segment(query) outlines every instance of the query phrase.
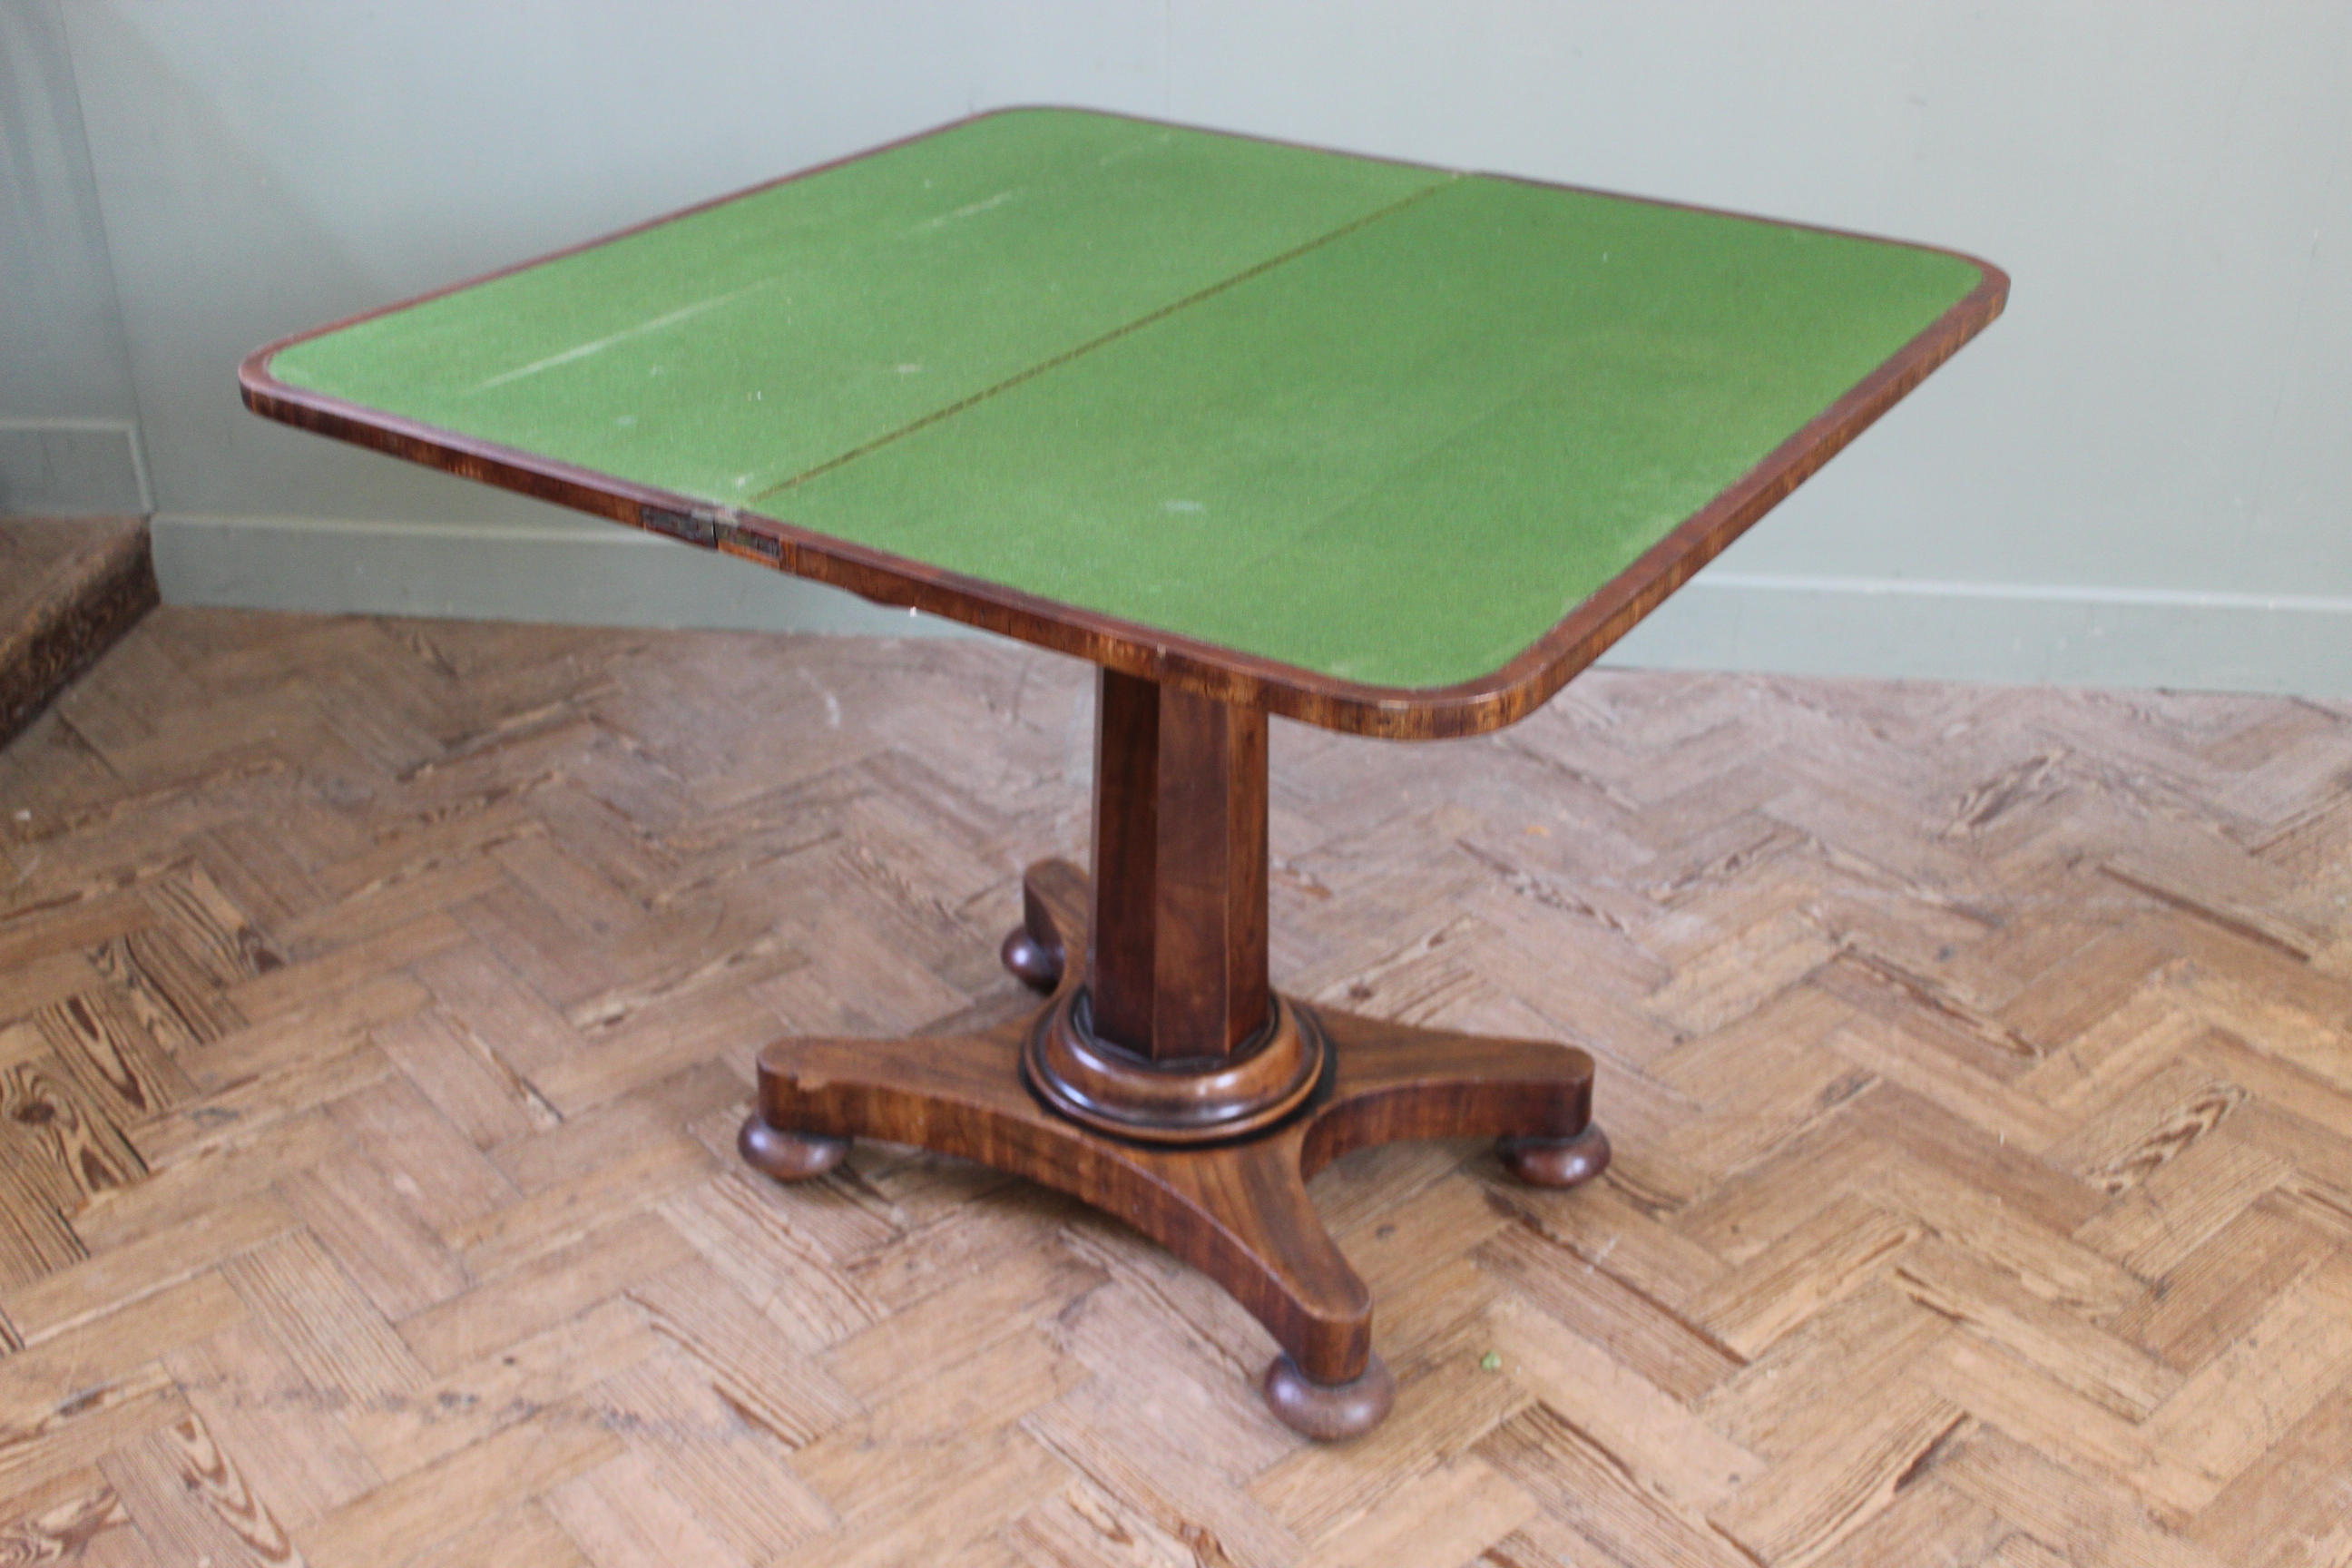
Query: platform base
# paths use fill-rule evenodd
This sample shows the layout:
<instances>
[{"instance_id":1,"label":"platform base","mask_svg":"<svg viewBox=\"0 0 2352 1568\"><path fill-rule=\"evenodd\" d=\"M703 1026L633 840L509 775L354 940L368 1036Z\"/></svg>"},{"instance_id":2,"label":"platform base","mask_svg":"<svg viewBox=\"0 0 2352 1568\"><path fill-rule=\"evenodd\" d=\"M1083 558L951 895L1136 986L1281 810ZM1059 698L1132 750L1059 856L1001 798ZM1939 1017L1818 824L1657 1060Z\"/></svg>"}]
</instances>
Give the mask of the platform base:
<instances>
[{"instance_id":1,"label":"platform base","mask_svg":"<svg viewBox=\"0 0 2352 1568\"><path fill-rule=\"evenodd\" d=\"M1028 871L1019 974L1052 984L1053 995L1036 1018L977 1034L895 1040L788 1038L768 1045L758 1058L759 1105L740 1141L753 1167L793 1180L830 1167L853 1137L868 1136L961 1156L1073 1194L1129 1223L1217 1281L1265 1326L1285 1352L1266 1375L1267 1403L1277 1417L1313 1438L1344 1438L1370 1429L1385 1415L1394 1390L1371 1348L1370 1294L1317 1217L1305 1184L1324 1164L1357 1148L1405 1139L1470 1134L1501 1137L1540 1185L1564 1185L1599 1173L1607 1144L1589 1121L1593 1063L1584 1051L1549 1042L1483 1037L1374 1020L1291 1000L1326 1041L1328 1058L1311 1095L1281 1122L1248 1136L1210 1144L1151 1144L1096 1130L1055 1110L1024 1081L1023 1053L1058 1004L1081 984L1088 890L1084 872L1064 861L1045 861Z\"/></svg>"}]
</instances>

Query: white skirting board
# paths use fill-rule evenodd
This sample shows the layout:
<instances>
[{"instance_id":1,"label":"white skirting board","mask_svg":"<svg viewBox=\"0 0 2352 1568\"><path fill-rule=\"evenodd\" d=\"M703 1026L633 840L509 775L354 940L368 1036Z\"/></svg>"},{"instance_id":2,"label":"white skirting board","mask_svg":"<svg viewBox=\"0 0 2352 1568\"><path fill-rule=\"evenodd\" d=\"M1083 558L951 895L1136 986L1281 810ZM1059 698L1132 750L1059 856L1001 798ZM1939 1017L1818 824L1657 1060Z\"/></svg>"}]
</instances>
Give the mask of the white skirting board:
<instances>
[{"instance_id":1,"label":"white skirting board","mask_svg":"<svg viewBox=\"0 0 2352 1568\"><path fill-rule=\"evenodd\" d=\"M1603 662L1631 667L1750 670L1871 678L2280 693L2326 700L2352 698L2352 597L2157 590L2084 586L1703 573L1609 652Z\"/></svg>"},{"instance_id":2,"label":"white skirting board","mask_svg":"<svg viewBox=\"0 0 2352 1568\"><path fill-rule=\"evenodd\" d=\"M1604 664L1898 679L2277 692L2323 699L2352 698L2352 597L1798 576L1705 572L1603 658ZM152 522L156 566L166 603L265 609L568 623L881 635L975 635L954 624L869 604L845 593L591 520L541 527L163 514Z\"/></svg>"},{"instance_id":3,"label":"white skirting board","mask_svg":"<svg viewBox=\"0 0 2352 1568\"><path fill-rule=\"evenodd\" d=\"M961 634L955 624L867 603L847 593L627 528L590 520L527 526L162 514L151 525L164 603L260 609L678 628L738 629L904 636Z\"/></svg>"}]
</instances>

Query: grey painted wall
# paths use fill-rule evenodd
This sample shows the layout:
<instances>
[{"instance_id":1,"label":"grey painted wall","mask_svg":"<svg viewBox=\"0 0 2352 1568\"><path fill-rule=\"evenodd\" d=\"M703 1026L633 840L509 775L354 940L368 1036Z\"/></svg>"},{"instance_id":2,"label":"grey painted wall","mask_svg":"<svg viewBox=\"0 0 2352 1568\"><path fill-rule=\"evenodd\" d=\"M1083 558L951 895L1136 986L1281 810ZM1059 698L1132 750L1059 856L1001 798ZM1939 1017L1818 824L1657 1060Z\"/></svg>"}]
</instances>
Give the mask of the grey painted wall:
<instances>
[{"instance_id":1,"label":"grey painted wall","mask_svg":"<svg viewBox=\"0 0 2352 1568\"><path fill-rule=\"evenodd\" d=\"M0 5L0 513L129 513L148 510L136 437L137 407L62 16L56 0L8 0Z\"/></svg>"},{"instance_id":2,"label":"grey painted wall","mask_svg":"<svg viewBox=\"0 0 2352 1568\"><path fill-rule=\"evenodd\" d=\"M1621 647L1629 662L2352 692L2352 268L2344 225L2352 198L2352 9L2321 3L2152 5L1834 1L1796 8L1679 0L1639 7L1492 0L1423 5L1257 0L907 0L851 7L728 1L545 0L488 6L454 0L64 0L62 10L157 495L159 557L172 597L241 605L907 629L904 618L267 425L241 412L230 371L255 343L968 111L1021 100L1088 104L1418 159L1688 199L1953 245L1999 259L2017 279L2011 314Z\"/></svg>"}]
</instances>

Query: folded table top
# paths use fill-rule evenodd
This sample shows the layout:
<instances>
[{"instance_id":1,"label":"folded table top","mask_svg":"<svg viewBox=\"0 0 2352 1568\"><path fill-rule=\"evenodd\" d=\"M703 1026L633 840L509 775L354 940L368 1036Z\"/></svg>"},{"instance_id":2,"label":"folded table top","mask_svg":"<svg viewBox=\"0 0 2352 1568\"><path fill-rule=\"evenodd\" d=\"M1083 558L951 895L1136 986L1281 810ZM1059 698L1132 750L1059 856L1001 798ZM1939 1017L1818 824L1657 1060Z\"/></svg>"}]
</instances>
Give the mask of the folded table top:
<instances>
[{"instance_id":1,"label":"folded table top","mask_svg":"<svg viewBox=\"0 0 2352 1568\"><path fill-rule=\"evenodd\" d=\"M256 353L242 372L248 404L273 416L1158 678L1342 729L1402 735L1472 732L1511 721L1542 700L2000 310L2008 280L1990 266L1945 251L1663 204L1374 160L1072 110L992 113Z\"/></svg>"}]
</instances>

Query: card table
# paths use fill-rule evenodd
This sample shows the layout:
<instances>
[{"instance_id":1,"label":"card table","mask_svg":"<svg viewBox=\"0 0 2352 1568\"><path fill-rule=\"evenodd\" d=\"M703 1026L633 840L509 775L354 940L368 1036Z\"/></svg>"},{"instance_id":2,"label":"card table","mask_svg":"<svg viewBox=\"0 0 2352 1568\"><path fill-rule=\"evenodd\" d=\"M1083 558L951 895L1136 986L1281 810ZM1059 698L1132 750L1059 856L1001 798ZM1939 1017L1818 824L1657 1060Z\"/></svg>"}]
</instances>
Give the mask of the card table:
<instances>
[{"instance_id":1,"label":"card table","mask_svg":"<svg viewBox=\"0 0 2352 1568\"><path fill-rule=\"evenodd\" d=\"M1804 226L1064 109L988 113L257 351L239 371L245 402L265 416L1088 660L1099 667L1090 875L1060 859L1031 866L1003 962L1045 998L1029 1019L972 1035L891 1040L784 1038L763 1047L743 1158L784 1181L822 1176L859 1135L925 1146L1028 1176L1116 1214L1221 1283L1276 1340L1264 1390L1276 1415L1318 1439L1363 1433L1390 1410L1394 1384L1372 1346L1370 1296L1315 1215L1307 1178L1348 1151L1402 1138L1490 1135L1513 1178L1568 1188L1606 1167L1589 1054L1557 1041L1489 1038L1360 1016L1273 990L1267 970L1267 715L1401 740L1484 733L1527 715L2000 312L2006 275L1966 255Z\"/></svg>"}]
</instances>

